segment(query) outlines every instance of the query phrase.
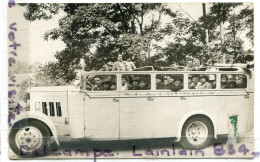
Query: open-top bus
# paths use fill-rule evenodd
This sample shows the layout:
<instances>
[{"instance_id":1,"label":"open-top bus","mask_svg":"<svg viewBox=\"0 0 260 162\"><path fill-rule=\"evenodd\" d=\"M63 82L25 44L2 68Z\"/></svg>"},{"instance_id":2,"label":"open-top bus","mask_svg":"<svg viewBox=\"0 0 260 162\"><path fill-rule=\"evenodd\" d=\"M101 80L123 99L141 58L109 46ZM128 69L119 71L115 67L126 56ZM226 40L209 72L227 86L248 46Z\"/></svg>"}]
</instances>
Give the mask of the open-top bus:
<instances>
[{"instance_id":1,"label":"open-top bus","mask_svg":"<svg viewBox=\"0 0 260 162\"><path fill-rule=\"evenodd\" d=\"M163 138L172 138L176 141L181 143L185 148L192 149L199 149L204 148L211 144L211 141L221 135L246 133L253 130L254 72L240 66L228 65L224 65L205 69L202 71L190 71L186 69L175 71L102 71L78 72L74 85L55 87L35 87L30 89L30 93L29 106L14 121L9 133L9 144L11 149L18 155L22 153L31 153L36 150L40 150L47 145L52 137L59 146L59 138L66 136L72 138L86 138L92 140L121 140ZM178 88L169 86L170 82L177 85Z\"/></svg>"}]
</instances>

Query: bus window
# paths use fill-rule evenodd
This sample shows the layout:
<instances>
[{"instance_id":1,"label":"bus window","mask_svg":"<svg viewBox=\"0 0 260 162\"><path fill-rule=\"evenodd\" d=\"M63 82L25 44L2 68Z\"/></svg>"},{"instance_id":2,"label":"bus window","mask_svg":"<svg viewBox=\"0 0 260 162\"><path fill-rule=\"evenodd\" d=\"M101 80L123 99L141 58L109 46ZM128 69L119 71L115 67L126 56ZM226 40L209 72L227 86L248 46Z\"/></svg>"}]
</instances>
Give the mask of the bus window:
<instances>
[{"instance_id":1,"label":"bus window","mask_svg":"<svg viewBox=\"0 0 260 162\"><path fill-rule=\"evenodd\" d=\"M222 89L226 89L243 88L247 88L247 79L245 75L241 74L222 74L221 77L221 87Z\"/></svg>"},{"instance_id":2,"label":"bus window","mask_svg":"<svg viewBox=\"0 0 260 162\"><path fill-rule=\"evenodd\" d=\"M207 75L203 74L190 74L188 77L188 88L191 89L215 89L216 87L216 75L212 74L205 74Z\"/></svg>"},{"instance_id":3,"label":"bus window","mask_svg":"<svg viewBox=\"0 0 260 162\"><path fill-rule=\"evenodd\" d=\"M117 88L116 79L116 75L88 75L90 76L86 76L86 90L89 91L115 91Z\"/></svg>"},{"instance_id":4,"label":"bus window","mask_svg":"<svg viewBox=\"0 0 260 162\"><path fill-rule=\"evenodd\" d=\"M183 75L181 74L159 74L157 75L156 76L156 89L159 90L168 89L166 90L178 91L182 89L183 89Z\"/></svg>"},{"instance_id":5,"label":"bus window","mask_svg":"<svg viewBox=\"0 0 260 162\"><path fill-rule=\"evenodd\" d=\"M151 76L146 74L134 74L136 75L129 74L126 74L122 75L122 90L150 90L151 88Z\"/></svg>"}]
</instances>

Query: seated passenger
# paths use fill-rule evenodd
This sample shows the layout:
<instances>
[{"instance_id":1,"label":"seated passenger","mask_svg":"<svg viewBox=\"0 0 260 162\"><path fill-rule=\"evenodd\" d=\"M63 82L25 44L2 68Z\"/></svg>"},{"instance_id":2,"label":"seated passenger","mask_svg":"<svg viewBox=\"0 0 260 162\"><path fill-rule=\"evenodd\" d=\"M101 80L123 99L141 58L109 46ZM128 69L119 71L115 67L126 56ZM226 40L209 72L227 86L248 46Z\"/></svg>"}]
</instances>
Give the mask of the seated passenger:
<instances>
[{"instance_id":1,"label":"seated passenger","mask_svg":"<svg viewBox=\"0 0 260 162\"><path fill-rule=\"evenodd\" d=\"M140 89L139 82L139 78L137 77L135 78L133 78L132 81L132 86L131 90L139 90Z\"/></svg>"},{"instance_id":2,"label":"seated passenger","mask_svg":"<svg viewBox=\"0 0 260 162\"><path fill-rule=\"evenodd\" d=\"M200 78L200 82L197 86L197 89L212 89L212 87L210 83L208 83L209 79L207 75L202 75L198 78Z\"/></svg>"},{"instance_id":3,"label":"seated passenger","mask_svg":"<svg viewBox=\"0 0 260 162\"><path fill-rule=\"evenodd\" d=\"M173 91L178 91L182 89L183 89L183 85L181 83L181 77L175 77L174 85L171 87L172 92Z\"/></svg>"},{"instance_id":4,"label":"seated passenger","mask_svg":"<svg viewBox=\"0 0 260 162\"><path fill-rule=\"evenodd\" d=\"M122 88L123 92L125 90L130 90L132 88L132 84L131 86L127 81L127 77L126 76L122 76Z\"/></svg>"},{"instance_id":5,"label":"seated passenger","mask_svg":"<svg viewBox=\"0 0 260 162\"><path fill-rule=\"evenodd\" d=\"M99 76L95 76L94 79L94 91L99 91L103 90L101 77Z\"/></svg>"},{"instance_id":6,"label":"seated passenger","mask_svg":"<svg viewBox=\"0 0 260 162\"><path fill-rule=\"evenodd\" d=\"M163 78L159 76L156 76L156 89L166 89L166 87L164 83L163 82Z\"/></svg>"},{"instance_id":7,"label":"seated passenger","mask_svg":"<svg viewBox=\"0 0 260 162\"><path fill-rule=\"evenodd\" d=\"M198 85L199 79L198 75L194 74L196 75L192 75L192 81L190 85L189 86L190 89L196 89L196 88Z\"/></svg>"},{"instance_id":8,"label":"seated passenger","mask_svg":"<svg viewBox=\"0 0 260 162\"><path fill-rule=\"evenodd\" d=\"M116 83L115 82L111 82L111 88L109 89L114 90L118 89L117 88Z\"/></svg>"},{"instance_id":9,"label":"seated passenger","mask_svg":"<svg viewBox=\"0 0 260 162\"><path fill-rule=\"evenodd\" d=\"M111 89L111 82L109 80L105 80L102 84L104 92L105 91L110 91Z\"/></svg>"},{"instance_id":10,"label":"seated passenger","mask_svg":"<svg viewBox=\"0 0 260 162\"><path fill-rule=\"evenodd\" d=\"M247 86L247 80L245 76L240 76L238 80L238 83L237 88L246 88Z\"/></svg>"},{"instance_id":11,"label":"seated passenger","mask_svg":"<svg viewBox=\"0 0 260 162\"><path fill-rule=\"evenodd\" d=\"M167 83L166 87L167 89L171 89L174 85L174 80L173 76L169 75L165 78L167 78Z\"/></svg>"},{"instance_id":12,"label":"seated passenger","mask_svg":"<svg viewBox=\"0 0 260 162\"><path fill-rule=\"evenodd\" d=\"M228 88L233 89L233 88L237 88L237 83L234 79L230 79L228 82Z\"/></svg>"},{"instance_id":13,"label":"seated passenger","mask_svg":"<svg viewBox=\"0 0 260 162\"><path fill-rule=\"evenodd\" d=\"M145 79L140 79L139 86L141 91L142 90L149 90L149 88L147 84Z\"/></svg>"},{"instance_id":14,"label":"seated passenger","mask_svg":"<svg viewBox=\"0 0 260 162\"><path fill-rule=\"evenodd\" d=\"M226 75L221 75L221 88L224 89L228 88L228 76Z\"/></svg>"},{"instance_id":15,"label":"seated passenger","mask_svg":"<svg viewBox=\"0 0 260 162\"><path fill-rule=\"evenodd\" d=\"M188 88L190 89L194 89L195 88L193 82L192 83L192 78L189 74L188 79Z\"/></svg>"}]
</instances>

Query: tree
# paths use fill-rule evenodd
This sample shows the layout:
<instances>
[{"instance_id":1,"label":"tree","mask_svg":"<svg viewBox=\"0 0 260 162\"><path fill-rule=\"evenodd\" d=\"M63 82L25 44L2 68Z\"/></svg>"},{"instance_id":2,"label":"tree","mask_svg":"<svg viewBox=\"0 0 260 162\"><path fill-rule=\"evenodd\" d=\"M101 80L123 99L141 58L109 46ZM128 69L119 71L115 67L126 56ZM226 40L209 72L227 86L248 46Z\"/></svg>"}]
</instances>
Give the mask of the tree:
<instances>
[{"instance_id":1,"label":"tree","mask_svg":"<svg viewBox=\"0 0 260 162\"><path fill-rule=\"evenodd\" d=\"M165 5L158 3L149 4L137 3L102 3L98 4L57 4L53 5L47 4L26 4L27 9L26 18L31 21L38 19L47 19L51 18L51 14L57 14L58 10L62 10L67 14L59 20L59 28L47 31L44 37L46 40L51 39L55 40L60 39L66 44L66 48L64 50L57 52L55 56L59 60L60 64L65 64L71 67L77 65L80 59L82 58L86 60L87 65L86 69L90 70L97 66L99 66L110 61L115 61L119 53L123 54L124 59L129 57L136 56L142 48L150 51L152 39L157 41L163 39L163 36L161 28L161 19L162 15L167 15L171 17L175 17L175 14ZM66 80L70 80L69 75Z\"/></svg>"},{"instance_id":2,"label":"tree","mask_svg":"<svg viewBox=\"0 0 260 162\"><path fill-rule=\"evenodd\" d=\"M213 3L210 9L209 14L205 17L200 17L199 21L202 27L209 29L209 34L210 34L209 38L210 44L209 52L211 53L213 58L218 59L214 61L218 61L222 58L223 53L224 54L232 55L237 62L237 57L245 54L249 52L245 51L243 45L247 40L242 40L240 34L245 32L247 37L251 42L253 47L253 9L251 9L250 4L246 5L242 3ZM221 30L218 29L223 29Z\"/></svg>"}]
</instances>

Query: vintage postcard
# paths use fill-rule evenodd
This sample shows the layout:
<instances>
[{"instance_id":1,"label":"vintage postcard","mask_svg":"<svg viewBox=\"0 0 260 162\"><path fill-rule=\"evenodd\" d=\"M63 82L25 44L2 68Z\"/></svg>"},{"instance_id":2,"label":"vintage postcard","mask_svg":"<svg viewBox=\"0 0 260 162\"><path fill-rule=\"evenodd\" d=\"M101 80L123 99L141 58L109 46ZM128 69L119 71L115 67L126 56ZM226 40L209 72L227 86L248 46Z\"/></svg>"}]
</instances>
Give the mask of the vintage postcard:
<instances>
[{"instance_id":1,"label":"vintage postcard","mask_svg":"<svg viewBox=\"0 0 260 162\"><path fill-rule=\"evenodd\" d=\"M176 2L172 3L19 3L9 0L8 7L8 97L9 103L8 126L9 159L93 159L130 159L219 158L252 158L260 155L255 149L254 142L254 3L219 2L205 3L201 2L191 3Z\"/></svg>"}]
</instances>

